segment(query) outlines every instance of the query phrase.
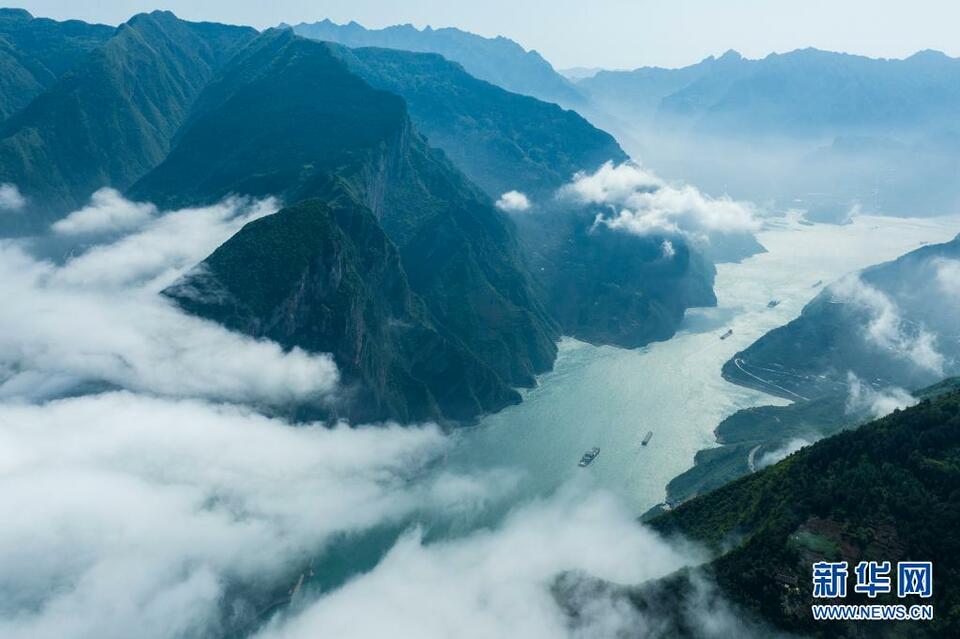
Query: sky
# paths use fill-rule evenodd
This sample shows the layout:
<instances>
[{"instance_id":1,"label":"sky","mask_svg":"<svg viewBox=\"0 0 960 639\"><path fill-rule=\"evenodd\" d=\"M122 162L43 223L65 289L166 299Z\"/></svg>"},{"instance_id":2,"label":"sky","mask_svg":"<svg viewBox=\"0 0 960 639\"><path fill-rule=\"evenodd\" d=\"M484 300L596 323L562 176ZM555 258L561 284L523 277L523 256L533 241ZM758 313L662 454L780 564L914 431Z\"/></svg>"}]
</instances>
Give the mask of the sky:
<instances>
[{"instance_id":1,"label":"sky","mask_svg":"<svg viewBox=\"0 0 960 639\"><path fill-rule=\"evenodd\" d=\"M185 19L230 22L264 28L281 23L311 22L327 18L339 23L353 20L372 28L407 22L419 26L454 26L486 36L503 35L541 53L559 69L574 67L633 68L640 66L682 66L733 48L750 59L809 46L879 57L904 57L923 49L937 49L954 56L960 55L960 40L956 36L956 25L960 23L960 4L952 0L597 0L554 0L550 2L523 0L487 0L478 3L459 0L270 0L87 0L25 0L19 5L36 15L60 19L73 18L116 24L139 12L160 8L170 9Z\"/></svg>"}]
</instances>

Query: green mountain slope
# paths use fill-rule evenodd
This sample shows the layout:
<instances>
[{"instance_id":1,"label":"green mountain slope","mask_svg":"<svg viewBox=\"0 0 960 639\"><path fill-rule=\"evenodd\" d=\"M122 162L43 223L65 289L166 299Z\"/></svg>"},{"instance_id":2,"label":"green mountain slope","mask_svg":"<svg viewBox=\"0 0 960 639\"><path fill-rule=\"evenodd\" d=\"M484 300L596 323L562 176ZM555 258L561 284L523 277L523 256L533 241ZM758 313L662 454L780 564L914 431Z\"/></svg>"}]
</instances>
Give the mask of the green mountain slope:
<instances>
[{"instance_id":1,"label":"green mountain slope","mask_svg":"<svg viewBox=\"0 0 960 639\"><path fill-rule=\"evenodd\" d=\"M694 466L670 481L667 487L667 503L674 505L724 485L782 458L800 447L869 421L876 410L869 397L861 398L846 393L780 406L764 406L742 409L722 421L714 431L719 446L701 450L696 454ZM960 378L953 377L910 394L918 400L933 398L960 389ZM656 506L646 516L661 513L661 506Z\"/></svg>"},{"instance_id":2,"label":"green mountain slope","mask_svg":"<svg viewBox=\"0 0 960 639\"><path fill-rule=\"evenodd\" d=\"M76 65L91 51L100 46L113 35L115 28L106 25L90 24L75 20L61 22L42 18L35 18L27 11L20 9L0 9L0 122L25 106L58 78Z\"/></svg>"},{"instance_id":3,"label":"green mountain slope","mask_svg":"<svg viewBox=\"0 0 960 639\"><path fill-rule=\"evenodd\" d=\"M215 201L228 193L281 196L287 203L313 197L328 200L346 195L370 209L398 251L410 288L422 298L438 329L495 372L504 387L534 385L534 375L550 368L556 353L557 330L533 293L510 221L438 152L428 147L409 121L403 101L395 95L374 89L350 72L328 45L298 37L288 30L275 30L265 33L235 58L199 99L197 109L167 160L132 188L134 195L168 205Z\"/></svg>"},{"instance_id":4,"label":"green mountain slope","mask_svg":"<svg viewBox=\"0 0 960 639\"><path fill-rule=\"evenodd\" d=\"M821 441L764 470L688 502L651 522L663 534L679 533L712 546L721 556L710 565L725 595L781 627L813 636L950 637L960 634L960 574L956 560L960 555L960 500L960 393L953 391L861 427ZM848 590L847 603L932 603L936 609L934 622L861 623L815 622L811 620L811 563L823 560L926 561L934 562L933 599L924 601L880 594L874 601ZM640 590L634 596L640 603L650 594Z\"/></svg>"},{"instance_id":5,"label":"green mountain slope","mask_svg":"<svg viewBox=\"0 0 960 639\"><path fill-rule=\"evenodd\" d=\"M0 126L0 181L15 183L30 201L31 211L17 218L32 228L48 223L84 201L97 189L107 185L123 190L163 160L170 149L172 139L190 111L193 101L219 66L233 55L237 48L256 35L254 29L213 24L183 22L167 11L138 15L117 29L114 36L27 106Z\"/></svg>"},{"instance_id":6,"label":"green mountain slope","mask_svg":"<svg viewBox=\"0 0 960 639\"><path fill-rule=\"evenodd\" d=\"M422 300L410 290L395 246L390 242L369 210L345 193L328 203L310 199L251 223L215 251L192 274L164 292L190 312L218 321L231 329L274 340L287 348L297 346L311 352L333 354L346 390L332 405L301 408L303 416L325 415L358 421L394 419L404 422L427 420L465 420L519 401L519 396L462 346L438 333Z\"/></svg>"}]
</instances>

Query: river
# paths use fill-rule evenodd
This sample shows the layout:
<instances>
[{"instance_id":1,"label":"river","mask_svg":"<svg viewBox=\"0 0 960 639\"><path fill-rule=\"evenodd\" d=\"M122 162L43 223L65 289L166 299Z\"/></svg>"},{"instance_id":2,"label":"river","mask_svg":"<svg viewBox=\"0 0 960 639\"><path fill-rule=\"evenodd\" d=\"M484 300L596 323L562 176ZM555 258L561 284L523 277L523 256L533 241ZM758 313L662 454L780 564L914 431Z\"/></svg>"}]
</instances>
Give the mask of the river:
<instances>
[{"instance_id":1,"label":"river","mask_svg":"<svg viewBox=\"0 0 960 639\"><path fill-rule=\"evenodd\" d=\"M722 363L766 332L793 319L824 285L851 271L895 258L926 243L948 241L960 231L960 218L909 219L863 216L846 225L808 224L793 216L769 220L758 238L768 251L738 263L719 265L716 282L717 308L690 310L678 334L670 340L634 350L591 345L568 338L563 340L555 369L539 378L539 386L524 393L524 402L486 418L479 426L453 435L459 439L447 462L451 471L488 471L497 467L516 476L513 490L503 498L502 508L552 492L571 479L589 475L588 481L617 494L640 513L664 499L666 482L692 466L695 451L715 444L712 430L725 417L742 408L766 404L784 404L784 400L725 382L720 375ZM577 466L581 453L594 446L601 448L600 456L586 469ZM639 444L647 431L654 431L648 447ZM780 299L779 306L767 308L771 299ZM729 328L734 332L725 340L719 338Z\"/></svg>"}]
</instances>

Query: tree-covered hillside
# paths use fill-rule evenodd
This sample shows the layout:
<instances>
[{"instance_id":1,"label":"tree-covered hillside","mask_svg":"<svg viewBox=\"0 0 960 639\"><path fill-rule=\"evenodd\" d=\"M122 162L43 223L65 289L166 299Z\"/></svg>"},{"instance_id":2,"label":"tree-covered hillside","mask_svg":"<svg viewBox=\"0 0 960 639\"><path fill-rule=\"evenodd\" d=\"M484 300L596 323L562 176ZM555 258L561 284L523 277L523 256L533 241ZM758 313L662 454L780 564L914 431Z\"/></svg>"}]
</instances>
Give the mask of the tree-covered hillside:
<instances>
[{"instance_id":1,"label":"tree-covered hillside","mask_svg":"<svg viewBox=\"0 0 960 639\"><path fill-rule=\"evenodd\" d=\"M35 18L27 11L20 9L0 9L0 122L25 106L58 78L79 63L89 52L102 45L114 32L114 27L73 20L61 22L44 18Z\"/></svg>"},{"instance_id":2,"label":"tree-covered hillside","mask_svg":"<svg viewBox=\"0 0 960 639\"><path fill-rule=\"evenodd\" d=\"M252 28L180 21L169 11L138 15L119 27L113 36L19 112L0 125L0 181L16 184L29 203L29 210L15 220L9 216L3 221L35 230L86 202L91 193L104 186L125 189L164 159L177 132L189 114L195 98L222 64L257 33Z\"/></svg>"},{"instance_id":3,"label":"tree-covered hillside","mask_svg":"<svg viewBox=\"0 0 960 639\"><path fill-rule=\"evenodd\" d=\"M782 628L817 636L953 637L960 634L960 576L956 562L960 548L960 392L953 391L858 428L821 441L794 454L775 465L688 502L651 522L663 534L680 534L708 545L721 555L709 565L725 595ZM893 595L880 595L874 600L848 591L847 603L933 603L936 615L933 622L862 623L814 622L811 617L811 563L825 559L839 561L933 561L934 569L932 600L899 600ZM640 590L635 594L640 602L646 596Z\"/></svg>"}]
</instances>

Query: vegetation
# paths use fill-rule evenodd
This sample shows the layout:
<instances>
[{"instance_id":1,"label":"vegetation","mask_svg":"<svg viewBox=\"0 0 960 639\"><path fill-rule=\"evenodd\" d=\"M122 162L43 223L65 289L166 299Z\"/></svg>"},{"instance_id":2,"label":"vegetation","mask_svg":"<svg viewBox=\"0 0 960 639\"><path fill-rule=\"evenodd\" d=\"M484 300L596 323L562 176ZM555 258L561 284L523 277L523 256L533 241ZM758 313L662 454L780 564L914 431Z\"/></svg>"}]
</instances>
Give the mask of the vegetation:
<instances>
[{"instance_id":1,"label":"vegetation","mask_svg":"<svg viewBox=\"0 0 960 639\"><path fill-rule=\"evenodd\" d=\"M89 52L102 45L114 32L114 28L106 25L89 24L76 20L62 22L34 17L27 11L20 9L0 9L0 122L25 106L33 99L81 61Z\"/></svg>"},{"instance_id":2,"label":"vegetation","mask_svg":"<svg viewBox=\"0 0 960 639\"><path fill-rule=\"evenodd\" d=\"M332 353L339 367L345 388L355 396L298 408L300 417L347 417L354 420L396 419L406 421L434 419L465 420L519 401L519 395L503 383L498 376L452 338L438 330L421 299L409 288L397 251L366 207L344 194L328 203L311 199L251 223L214 252L197 271L164 292L187 310L217 321L233 329L310 351Z\"/></svg>"},{"instance_id":3,"label":"vegetation","mask_svg":"<svg viewBox=\"0 0 960 639\"><path fill-rule=\"evenodd\" d=\"M79 65L62 75L50 88L0 126L0 181L17 184L32 205L29 213L15 218L32 230L45 226L70 210L85 203L92 192L104 186L125 189L164 159L181 124L185 121L194 99L223 62L256 34L251 28L180 21L170 13L160 11L136 16L118 28L113 36L101 47L91 52Z\"/></svg>"},{"instance_id":4,"label":"vegetation","mask_svg":"<svg viewBox=\"0 0 960 639\"><path fill-rule=\"evenodd\" d=\"M436 332L462 358L451 386L463 385L448 403L391 373L377 378L403 349L386 343L371 369L341 358L357 352L352 345L335 345L332 332L322 342L361 385L373 384L370 416L429 416L458 422L516 400L515 387L533 386L536 375L551 368L560 331L591 341L633 347L671 336L688 306L713 304L713 266L677 238L674 259L662 260L661 239L591 229L595 211L557 204L552 193L574 173L626 157L613 139L572 112L490 85L437 55L373 49L355 51L299 37L287 28L258 33L248 28L181 21L166 11L135 16L0 127L0 181L16 183L29 201L26 210L3 218L3 233L35 233L85 202L94 190L108 185L165 209L211 203L227 195L276 196L288 205L314 198L330 205L341 200L368 210L400 257L400 277L425 310L418 323ZM537 203L535 210L513 219L495 208L492 200L503 188L526 191ZM260 314L236 325L258 336L282 309L249 304L256 291L234 290L232 296ZM354 327L337 335L344 339L370 334L380 321L353 316ZM293 329L280 340L287 347L322 348ZM223 320L222 309L195 306L193 311ZM365 306L360 288L345 293L359 309ZM318 297L302 308L322 306L321 291L313 290ZM424 129L440 150L429 145L420 128Z\"/></svg>"},{"instance_id":5,"label":"vegetation","mask_svg":"<svg viewBox=\"0 0 960 639\"><path fill-rule=\"evenodd\" d=\"M877 636L956 636L960 631L960 570L955 562L960 552L960 392L954 390L866 425L823 440L766 469L694 499L653 520L651 525L664 534L681 534L706 544L721 555L709 566L728 597L784 629L822 636L862 636L866 629L852 624L811 621L811 563L826 558L851 561L928 560L934 562L934 622L905 622L870 626ZM893 596L880 596L870 603L902 603ZM867 598L850 593L846 602L865 602Z\"/></svg>"},{"instance_id":6,"label":"vegetation","mask_svg":"<svg viewBox=\"0 0 960 639\"><path fill-rule=\"evenodd\" d=\"M328 45L299 38L287 29L265 33L240 54L199 98L195 113L168 159L133 188L135 195L171 206L215 201L231 193L275 195L293 203L310 197L332 202L346 198L369 209L400 257L401 276L426 307L432 324L465 355L459 376L447 371L451 394L476 395L471 403L458 396L437 413L421 392L409 384L400 384L413 408L392 414L398 419L410 414L463 420L515 400L510 387L534 385L536 374L550 368L556 353L557 329L532 291L511 222L437 151L430 149L411 125L401 97L372 88L349 70ZM319 349L319 344L302 344L293 332L280 343ZM363 333L361 318L349 315L346 320L358 323L345 335ZM263 323L275 309L260 307L258 316ZM293 259L285 251L278 251L273 260Z\"/></svg>"}]
</instances>

